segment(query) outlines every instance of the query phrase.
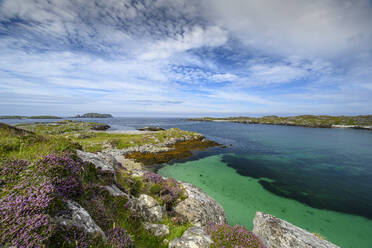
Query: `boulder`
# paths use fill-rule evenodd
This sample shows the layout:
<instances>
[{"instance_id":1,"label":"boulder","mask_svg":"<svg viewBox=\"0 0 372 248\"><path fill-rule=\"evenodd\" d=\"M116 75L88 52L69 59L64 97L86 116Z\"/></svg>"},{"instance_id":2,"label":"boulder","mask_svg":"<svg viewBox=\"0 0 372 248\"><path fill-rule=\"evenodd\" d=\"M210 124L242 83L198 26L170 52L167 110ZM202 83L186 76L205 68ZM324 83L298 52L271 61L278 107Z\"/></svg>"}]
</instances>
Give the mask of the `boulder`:
<instances>
[{"instance_id":1,"label":"boulder","mask_svg":"<svg viewBox=\"0 0 372 248\"><path fill-rule=\"evenodd\" d=\"M108 125L102 124L100 125L95 125L91 127L91 130L100 131L104 131L110 128L110 126Z\"/></svg>"},{"instance_id":2,"label":"boulder","mask_svg":"<svg viewBox=\"0 0 372 248\"><path fill-rule=\"evenodd\" d=\"M150 196L143 194L142 194L137 198L131 199L130 205L131 211L134 211L142 217L143 217L145 221L161 221L163 216L163 212L161 207L157 201L153 198Z\"/></svg>"},{"instance_id":3,"label":"boulder","mask_svg":"<svg viewBox=\"0 0 372 248\"><path fill-rule=\"evenodd\" d=\"M254 227L253 231L256 235L260 236L262 240L268 247L273 248L337 248L339 247L325 240L314 235L314 234L307 231L292 224L268 214L257 212L254 219Z\"/></svg>"},{"instance_id":4,"label":"boulder","mask_svg":"<svg viewBox=\"0 0 372 248\"><path fill-rule=\"evenodd\" d=\"M89 162L95 165L95 167L100 169L104 171L108 171L115 172L115 169L120 167L120 165L115 158L115 157L110 154L106 153L100 153L94 154L96 153L91 153L79 150L77 150L77 156L82 160L85 162Z\"/></svg>"},{"instance_id":5,"label":"boulder","mask_svg":"<svg viewBox=\"0 0 372 248\"><path fill-rule=\"evenodd\" d=\"M167 225L163 224L155 224L147 222L146 221L143 225L145 229L152 233L155 236L162 237L160 236L165 236L169 234L169 227Z\"/></svg>"},{"instance_id":6,"label":"boulder","mask_svg":"<svg viewBox=\"0 0 372 248\"><path fill-rule=\"evenodd\" d=\"M62 225L69 226L77 226L81 228L86 232L89 233L94 234L98 233L106 241L106 237L104 233L101 228L97 225L88 212L81 206L77 203L73 201L68 200L67 204L70 211L71 212L67 215L56 217L55 218L56 222Z\"/></svg>"},{"instance_id":7,"label":"boulder","mask_svg":"<svg viewBox=\"0 0 372 248\"><path fill-rule=\"evenodd\" d=\"M184 233L181 237L182 238L177 238L173 240L169 243L169 248L208 248L213 242L208 234L206 234L202 227L192 227L187 230Z\"/></svg>"},{"instance_id":8,"label":"boulder","mask_svg":"<svg viewBox=\"0 0 372 248\"><path fill-rule=\"evenodd\" d=\"M227 223L227 219L224 211L222 207L215 200L205 193L200 189L193 185L186 183L181 184L185 189L189 197L175 206L174 211L179 215L185 218L194 225L199 227L206 225L211 222L219 224Z\"/></svg>"}]
</instances>

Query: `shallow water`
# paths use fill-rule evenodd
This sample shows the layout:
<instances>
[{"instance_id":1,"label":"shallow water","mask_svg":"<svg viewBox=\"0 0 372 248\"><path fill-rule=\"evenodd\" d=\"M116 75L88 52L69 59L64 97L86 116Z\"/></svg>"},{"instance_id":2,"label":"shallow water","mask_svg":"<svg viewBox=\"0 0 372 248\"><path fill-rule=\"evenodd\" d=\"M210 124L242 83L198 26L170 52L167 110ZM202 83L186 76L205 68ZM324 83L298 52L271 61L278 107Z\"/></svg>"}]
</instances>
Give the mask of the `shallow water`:
<instances>
[{"instance_id":1,"label":"shallow water","mask_svg":"<svg viewBox=\"0 0 372 248\"><path fill-rule=\"evenodd\" d=\"M187 130L200 132L209 138L227 146L226 149L211 149L206 152L196 153L194 157L183 163L179 162L160 170L161 174L192 183L200 187L216 199L225 208L230 224L241 224L251 228L253 217L256 211L264 211L323 236L342 247L372 248L372 132L364 130L342 129L328 129L262 125L250 125L233 123L191 122L173 118L114 118L112 119L82 119L86 121L96 121L108 124L117 130L130 130L146 126L159 126L165 128L176 127ZM14 120L7 123L16 123L20 121Z\"/></svg>"},{"instance_id":2,"label":"shallow water","mask_svg":"<svg viewBox=\"0 0 372 248\"><path fill-rule=\"evenodd\" d=\"M256 211L266 212L295 224L311 232L320 234L328 240L342 247L366 248L370 248L372 243L372 221L362 217L345 214L333 211L323 210L313 208L294 200L278 196L264 189L256 179L239 175L234 169L227 166L223 161L223 155L216 155L196 160L183 163L179 163L164 167L158 172L163 176L175 178L182 181L189 182L201 188L219 202L223 207L228 217L229 224L233 225L237 224L245 226L252 230L253 226L252 222Z\"/></svg>"}]
</instances>

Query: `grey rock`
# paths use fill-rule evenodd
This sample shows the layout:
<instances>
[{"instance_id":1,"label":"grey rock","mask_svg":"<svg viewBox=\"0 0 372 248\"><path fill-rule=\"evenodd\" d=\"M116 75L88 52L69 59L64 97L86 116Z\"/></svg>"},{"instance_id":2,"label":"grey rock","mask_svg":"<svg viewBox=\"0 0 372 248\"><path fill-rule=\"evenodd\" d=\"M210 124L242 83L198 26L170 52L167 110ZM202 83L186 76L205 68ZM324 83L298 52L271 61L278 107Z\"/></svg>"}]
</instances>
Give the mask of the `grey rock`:
<instances>
[{"instance_id":1,"label":"grey rock","mask_svg":"<svg viewBox=\"0 0 372 248\"><path fill-rule=\"evenodd\" d=\"M206 225L211 222L220 224L227 223L227 219L224 211L222 207L215 200L205 193L200 189L193 185L186 183L182 183L183 186L188 194L188 198L181 202L175 206L174 211L178 214L184 217L195 226L202 226Z\"/></svg>"},{"instance_id":2,"label":"grey rock","mask_svg":"<svg viewBox=\"0 0 372 248\"><path fill-rule=\"evenodd\" d=\"M254 221L254 227L253 231L256 235L260 236L262 240L268 247L275 248L337 248L339 247L325 240L320 238L309 232L292 224L271 215L260 212L257 212Z\"/></svg>"},{"instance_id":3,"label":"grey rock","mask_svg":"<svg viewBox=\"0 0 372 248\"><path fill-rule=\"evenodd\" d=\"M143 225L145 229L151 232L154 236L159 236L157 237L164 236L165 236L169 234L169 227L167 225L163 224L155 224L147 222L146 221Z\"/></svg>"},{"instance_id":4,"label":"grey rock","mask_svg":"<svg viewBox=\"0 0 372 248\"><path fill-rule=\"evenodd\" d=\"M115 157L110 154L106 153L100 153L94 154L96 153L91 153L79 150L77 150L77 156L81 159L86 162L89 162L95 165L95 167L100 169L104 171L108 171L115 172L115 169L119 167L119 164L115 158Z\"/></svg>"},{"instance_id":5,"label":"grey rock","mask_svg":"<svg viewBox=\"0 0 372 248\"><path fill-rule=\"evenodd\" d=\"M103 131L109 129L110 127L109 125L101 124L97 125L95 125L91 127L91 130L96 130Z\"/></svg>"},{"instance_id":6,"label":"grey rock","mask_svg":"<svg viewBox=\"0 0 372 248\"><path fill-rule=\"evenodd\" d=\"M102 188L106 189L110 194L112 196L117 197L124 196L128 196L127 194L123 192L114 184L110 186L102 186Z\"/></svg>"},{"instance_id":7,"label":"grey rock","mask_svg":"<svg viewBox=\"0 0 372 248\"><path fill-rule=\"evenodd\" d=\"M177 238L173 240L169 243L169 248L208 248L213 242L210 236L206 234L204 230L200 227L192 227L187 230L184 233L181 238Z\"/></svg>"},{"instance_id":8,"label":"grey rock","mask_svg":"<svg viewBox=\"0 0 372 248\"><path fill-rule=\"evenodd\" d=\"M106 236L102 230L95 222L84 208L77 203L69 200L67 203L68 207L71 211L69 215L67 216L63 216L55 217L55 221L60 224L67 226L77 226L85 230L85 232L93 234L98 233L105 240L106 240Z\"/></svg>"},{"instance_id":9,"label":"grey rock","mask_svg":"<svg viewBox=\"0 0 372 248\"><path fill-rule=\"evenodd\" d=\"M150 196L144 194L140 194L139 198L135 198L131 199L130 204L129 202L131 211L134 211L144 218L145 221L159 221L161 220L163 216L163 212L161 207L157 201L153 198Z\"/></svg>"}]
</instances>

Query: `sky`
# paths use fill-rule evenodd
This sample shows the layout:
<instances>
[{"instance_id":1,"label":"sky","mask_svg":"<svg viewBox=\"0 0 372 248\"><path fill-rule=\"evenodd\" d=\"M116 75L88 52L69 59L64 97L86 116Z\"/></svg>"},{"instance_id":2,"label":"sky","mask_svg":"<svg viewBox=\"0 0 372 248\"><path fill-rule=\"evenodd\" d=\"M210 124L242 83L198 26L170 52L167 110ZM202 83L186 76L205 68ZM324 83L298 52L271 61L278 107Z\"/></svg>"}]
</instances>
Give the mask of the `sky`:
<instances>
[{"instance_id":1,"label":"sky","mask_svg":"<svg viewBox=\"0 0 372 248\"><path fill-rule=\"evenodd\" d=\"M92 112L110 113L116 116L200 116L328 114L334 115L349 114L372 114L372 2L368 0L228 0L12 0L0 0L0 115L31 115L52 114L62 116Z\"/></svg>"}]
</instances>

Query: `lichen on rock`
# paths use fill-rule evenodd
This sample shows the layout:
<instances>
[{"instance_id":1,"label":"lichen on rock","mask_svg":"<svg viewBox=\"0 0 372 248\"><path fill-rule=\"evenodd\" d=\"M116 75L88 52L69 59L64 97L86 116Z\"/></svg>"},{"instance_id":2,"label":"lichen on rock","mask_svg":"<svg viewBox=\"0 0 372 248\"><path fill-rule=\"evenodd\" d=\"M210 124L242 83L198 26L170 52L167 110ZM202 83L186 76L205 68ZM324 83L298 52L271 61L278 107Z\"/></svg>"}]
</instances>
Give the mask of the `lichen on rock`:
<instances>
[{"instance_id":1,"label":"lichen on rock","mask_svg":"<svg viewBox=\"0 0 372 248\"><path fill-rule=\"evenodd\" d=\"M339 248L335 245L326 240L322 239L311 233L303 229L269 214L257 212L254 221L254 227L253 232L257 235L261 237L263 242L265 242L268 247L275 248L294 248L292 247L301 248Z\"/></svg>"},{"instance_id":2,"label":"lichen on rock","mask_svg":"<svg viewBox=\"0 0 372 248\"><path fill-rule=\"evenodd\" d=\"M210 223L215 223L220 224L227 223L227 218L223 209L219 203L218 203L211 197L205 193L197 187L191 184L187 183L183 183L182 185L185 189L189 197L175 206L174 211L178 214L184 217L195 226L202 226L206 225Z\"/></svg>"},{"instance_id":3,"label":"lichen on rock","mask_svg":"<svg viewBox=\"0 0 372 248\"><path fill-rule=\"evenodd\" d=\"M187 230L184 233L181 237L182 238L177 238L173 240L169 243L169 248L208 248L213 242L210 236L200 227L192 227Z\"/></svg>"}]
</instances>

